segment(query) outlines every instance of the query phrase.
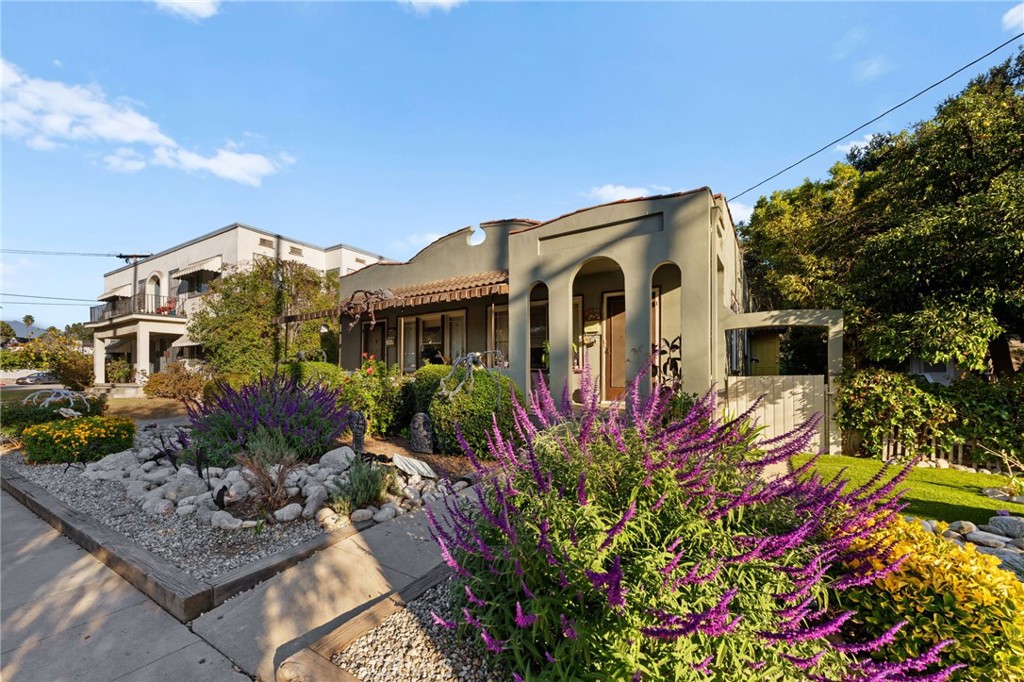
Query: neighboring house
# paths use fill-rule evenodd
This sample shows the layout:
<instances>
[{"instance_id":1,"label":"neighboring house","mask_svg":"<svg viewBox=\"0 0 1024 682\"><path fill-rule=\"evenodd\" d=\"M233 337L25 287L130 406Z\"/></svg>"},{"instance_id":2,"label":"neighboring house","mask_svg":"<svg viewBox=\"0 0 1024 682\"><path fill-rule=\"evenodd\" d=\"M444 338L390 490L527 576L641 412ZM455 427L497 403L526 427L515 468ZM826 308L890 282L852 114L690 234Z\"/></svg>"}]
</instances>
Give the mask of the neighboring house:
<instances>
[{"instance_id":1,"label":"neighboring house","mask_svg":"<svg viewBox=\"0 0 1024 682\"><path fill-rule=\"evenodd\" d=\"M235 223L104 274L104 293L97 298L104 304L91 308L89 327L94 330L94 370L96 384L106 383L105 358L121 357L129 361L138 373L154 374L175 360L201 358L201 349L187 335L186 328L189 317L201 303L201 297L226 266L244 266L261 257L302 262L322 272L344 275L381 260L382 256L343 244L324 248L250 226Z\"/></svg>"},{"instance_id":2,"label":"neighboring house","mask_svg":"<svg viewBox=\"0 0 1024 682\"><path fill-rule=\"evenodd\" d=\"M841 315L810 311L749 314L740 247L725 198L704 188L694 191L628 200L583 209L546 222L517 219L482 223L483 242L471 244L472 228L465 228L436 240L406 263L378 263L341 278L341 301L362 300L361 291L389 289L394 297L374 305L376 325L364 317L361 325L350 330L342 324L341 357L345 369L358 368L362 353L373 354L410 372L437 359L450 361L469 351L499 350L505 360L502 369L522 387L529 387L534 372L544 372L557 393L567 380L575 392L585 363L591 370L604 401L621 398L629 379L648 361L653 347L663 340L679 340L683 391L704 393L714 381L721 385L742 361L744 329L809 323L832 326L829 346L836 374L841 360ZM339 316L341 308L292 316L291 320Z\"/></svg>"}]
</instances>

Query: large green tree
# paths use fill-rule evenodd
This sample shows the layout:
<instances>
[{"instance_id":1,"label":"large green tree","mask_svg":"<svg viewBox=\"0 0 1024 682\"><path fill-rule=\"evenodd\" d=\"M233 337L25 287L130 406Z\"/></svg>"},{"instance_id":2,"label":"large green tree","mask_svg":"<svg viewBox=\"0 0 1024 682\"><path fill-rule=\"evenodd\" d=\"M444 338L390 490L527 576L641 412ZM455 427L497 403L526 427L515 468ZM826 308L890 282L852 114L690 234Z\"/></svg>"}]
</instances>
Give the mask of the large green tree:
<instances>
[{"instance_id":1,"label":"large green tree","mask_svg":"<svg viewBox=\"0 0 1024 682\"><path fill-rule=\"evenodd\" d=\"M878 136L831 169L828 178L760 198L749 225L743 228L748 272L761 307L826 307L844 309L852 361L901 361L915 354L930 362L952 361L980 370L1010 336L1024 334L1024 49L1015 57L972 81L962 92L939 105L933 118L903 132Z\"/></svg>"},{"instance_id":2,"label":"large green tree","mask_svg":"<svg viewBox=\"0 0 1024 682\"><path fill-rule=\"evenodd\" d=\"M321 320L275 324L273 318L283 315L326 309L338 305L337 278L320 274L314 269L298 262L261 259L245 268L231 268L212 283L210 293L204 297L204 305L190 317L188 328L191 338L204 346L208 361L215 371L254 375L271 371L277 361L297 356L300 352L309 356L318 355L327 339L337 339L337 321ZM319 333L323 323L329 324L328 334Z\"/></svg>"}]
</instances>

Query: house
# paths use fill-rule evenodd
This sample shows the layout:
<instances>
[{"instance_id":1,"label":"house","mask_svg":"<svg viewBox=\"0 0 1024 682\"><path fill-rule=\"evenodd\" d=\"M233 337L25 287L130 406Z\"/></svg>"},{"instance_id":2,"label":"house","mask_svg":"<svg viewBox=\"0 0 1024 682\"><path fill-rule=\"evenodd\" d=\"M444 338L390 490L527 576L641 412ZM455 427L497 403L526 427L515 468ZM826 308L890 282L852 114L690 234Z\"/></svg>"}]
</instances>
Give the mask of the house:
<instances>
[{"instance_id":1,"label":"house","mask_svg":"<svg viewBox=\"0 0 1024 682\"><path fill-rule=\"evenodd\" d=\"M546 374L550 385L558 389L567 381L575 393L584 367L589 367L604 401L620 399L630 378L650 360L653 347L676 342L683 391L704 393L713 382L720 386L744 363L746 330L805 324L829 327L830 373L841 371L842 316L834 311L777 311L773 314L749 312L740 246L726 200L706 187L692 191L626 200L579 210L545 222L515 219L482 223L483 242L472 244L473 229L468 227L436 240L406 263L378 262L341 278L341 301L367 301L366 291L389 290L390 296L373 302L374 323L365 314L357 328L342 324L341 361L346 369L357 369L365 352L410 372L427 363L454 359L470 351L499 351L486 358L525 388L537 371ZM342 307L286 318L295 321L342 315Z\"/></svg>"},{"instance_id":2,"label":"house","mask_svg":"<svg viewBox=\"0 0 1024 682\"><path fill-rule=\"evenodd\" d=\"M262 257L301 262L323 272L345 275L381 260L382 256L343 244L324 248L247 225L235 223L128 264L105 274L103 292L97 299L103 303L91 309L88 327L94 330L94 370L96 384L106 384L105 360L111 357L124 357L140 373L153 374L175 360L201 358L201 348L187 336L186 328L189 317L202 302L201 297L226 266L242 267Z\"/></svg>"}]
</instances>

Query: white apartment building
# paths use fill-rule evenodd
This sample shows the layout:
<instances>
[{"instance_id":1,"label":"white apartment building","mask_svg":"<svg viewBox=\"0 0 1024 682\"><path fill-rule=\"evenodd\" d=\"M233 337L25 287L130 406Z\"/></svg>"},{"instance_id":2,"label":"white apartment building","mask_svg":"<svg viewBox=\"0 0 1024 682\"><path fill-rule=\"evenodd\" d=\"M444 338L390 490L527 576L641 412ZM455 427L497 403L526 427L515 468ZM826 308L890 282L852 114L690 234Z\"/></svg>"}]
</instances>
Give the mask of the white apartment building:
<instances>
[{"instance_id":1,"label":"white apartment building","mask_svg":"<svg viewBox=\"0 0 1024 682\"><path fill-rule=\"evenodd\" d=\"M226 266L244 267L261 257L301 262L320 271L343 276L386 258L345 244L324 248L247 225L235 223L121 267L105 274L103 292L97 299L103 303L91 309L89 327L95 330L94 368L96 385L107 383L105 360L112 353L123 354L135 368L136 376L153 374L176 360L195 357L197 345L188 337L186 329L189 316L201 302L201 297Z\"/></svg>"}]
</instances>

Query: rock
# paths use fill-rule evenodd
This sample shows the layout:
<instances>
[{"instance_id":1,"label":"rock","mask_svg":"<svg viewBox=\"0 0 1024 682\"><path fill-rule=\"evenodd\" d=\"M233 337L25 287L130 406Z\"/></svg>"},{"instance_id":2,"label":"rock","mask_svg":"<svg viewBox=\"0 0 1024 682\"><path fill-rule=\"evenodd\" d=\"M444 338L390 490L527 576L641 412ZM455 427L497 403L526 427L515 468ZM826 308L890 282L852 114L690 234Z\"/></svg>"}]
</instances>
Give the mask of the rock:
<instances>
[{"instance_id":1,"label":"rock","mask_svg":"<svg viewBox=\"0 0 1024 682\"><path fill-rule=\"evenodd\" d=\"M297 503L293 503L275 511L273 515L278 522L289 522L298 518L303 513L303 506Z\"/></svg>"},{"instance_id":2,"label":"rock","mask_svg":"<svg viewBox=\"0 0 1024 682\"><path fill-rule=\"evenodd\" d=\"M111 512L111 517L120 517L128 515L136 511L136 508L133 506L124 506L116 509Z\"/></svg>"},{"instance_id":3,"label":"rock","mask_svg":"<svg viewBox=\"0 0 1024 682\"><path fill-rule=\"evenodd\" d=\"M355 451L350 447L346 446L342 446L326 453L320 458L319 463L321 467L333 472L340 472L348 469L355 457Z\"/></svg>"},{"instance_id":4,"label":"rock","mask_svg":"<svg viewBox=\"0 0 1024 682\"><path fill-rule=\"evenodd\" d=\"M303 518L308 519L312 518L328 499L328 493L325 487L321 485L317 485L307 488L305 505L302 514Z\"/></svg>"},{"instance_id":5,"label":"rock","mask_svg":"<svg viewBox=\"0 0 1024 682\"><path fill-rule=\"evenodd\" d=\"M962 535L966 535L968 533L976 531L977 529L976 525L968 521L957 521L949 524L949 529Z\"/></svg>"},{"instance_id":6,"label":"rock","mask_svg":"<svg viewBox=\"0 0 1024 682\"><path fill-rule=\"evenodd\" d=\"M241 522L240 528L247 529L254 528L258 526L258 522L253 520L246 520Z\"/></svg>"},{"instance_id":7,"label":"rock","mask_svg":"<svg viewBox=\"0 0 1024 682\"><path fill-rule=\"evenodd\" d=\"M142 475L141 479L149 482L158 483L162 483L175 474L175 470L170 467L166 467L162 468L156 469Z\"/></svg>"},{"instance_id":8,"label":"rock","mask_svg":"<svg viewBox=\"0 0 1024 682\"><path fill-rule=\"evenodd\" d=\"M410 447L414 452L423 453L433 453L433 433L431 420L427 414L423 413L417 413L413 416L410 428Z\"/></svg>"},{"instance_id":9,"label":"rock","mask_svg":"<svg viewBox=\"0 0 1024 682\"><path fill-rule=\"evenodd\" d=\"M1010 538L1024 538L1024 518L1013 516L994 516L989 519L988 526L996 528L996 531L991 531Z\"/></svg>"},{"instance_id":10,"label":"rock","mask_svg":"<svg viewBox=\"0 0 1024 682\"><path fill-rule=\"evenodd\" d=\"M982 488L982 494L988 497L1001 500L1008 499L1009 496L1000 488Z\"/></svg>"},{"instance_id":11,"label":"rock","mask_svg":"<svg viewBox=\"0 0 1024 682\"><path fill-rule=\"evenodd\" d=\"M406 498L410 500L419 500L421 496L419 490L412 486L413 485L409 485L404 488L403 493Z\"/></svg>"},{"instance_id":12,"label":"rock","mask_svg":"<svg viewBox=\"0 0 1024 682\"><path fill-rule=\"evenodd\" d=\"M128 499L135 500L143 498L150 489L150 485L144 481L140 480L132 480L128 485L126 489L125 494Z\"/></svg>"},{"instance_id":13,"label":"rock","mask_svg":"<svg viewBox=\"0 0 1024 682\"><path fill-rule=\"evenodd\" d=\"M241 471L237 468L233 468L228 470L222 478L227 482L231 482L232 483L236 481L242 480L242 476Z\"/></svg>"},{"instance_id":14,"label":"rock","mask_svg":"<svg viewBox=\"0 0 1024 682\"><path fill-rule=\"evenodd\" d=\"M111 454L106 456L94 463L95 465L94 469L100 471L124 470L138 465L138 458L136 454L133 450L127 450Z\"/></svg>"},{"instance_id":15,"label":"rock","mask_svg":"<svg viewBox=\"0 0 1024 682\"><path fill-rule=\"evenodd\" d=\"M397 515L397 509L391 502L385 505L376 513L372 517L375 522L379 523L391 520Z\"/></svg>"},{"instance_id":16,"label":"rock","mask_svg":"<svg viewBox=\"0 0 1024 682\"><path fill-rule=\"evenodd\" d=\"M399 454L392 454L392 463L401 471L411 476L418 475L423 478L438 479L437 474L423 461L403 456Z\"/></svg>"},{"instance_id":17,"label":"rock","mask_svg":"<svg viewBox=\"0 0 1024 682\"><path fill-rule=\"evenodd\" d=\"M314 517L317 522L322 524L325 523L325 519L331 518L337 516L336 512L328 507L322 507L315 513Z\"/></svg>"},{"instance_id":18,"label":"rock","mask_svg":"<svg viewBox=\"0 0 1024 682\"><path fill-rule=\"evenodd\" d=\"M141 467L142 471L148 473L155 469L159 466L157 462L150 460L151 461L146 461L142 463Z\"/></svg>"},{"instance_id":19,"label":"rock","mask_svg":"<svg viewBox=\"0 0 1024 682\"><path fill-rule=\"evenodd\" d=\"M249 494L252 488L250 484L244 480L238 480L231 483L229 490L229 493L234 497L241 498Z\"/></svg>"},{"instance_id":20,"label":"rock","mask_svg":"<svg viewBox=\"0 0 1024 682\"><path fill-rule=\"evenodd\" d=\"M321 469L316 473L315 477L319 482L324 482L333 475L331 469Z\"/></svg>"},{"instance_id":21,"label":"rock","mask_svg":"<svg viewBox=\"0 0 1024 682\"><path fill-rule=\"evenodd\" d=\"M175 513L179 516L185 517L195 513L197 507L194 505L178 505Z\"/></svg>"},{"instance_id":22,"label":"rock","mask_svg":"<svg viewBox=\"0 0 1024 682\"><path fill-rule=\"evenodd\" d=\"M978 530L973 532L964 534L966 540L976 545L993 548L1004 548L1008 540L1006 537Z\"/></svg>"},{"instance_id":23,"label":"rock","mask_svg":"<svg viewBox=\"0 0 1024 682\"><path fill-rule=\"evenodd\" d=\"M352 449L357 453L363 453L365 450L365 434L367 426L367 421L365 415L361 412L357 411L352 413L350 421L349 428L352 434Z\"/></svg>"},{"instance_id":24,"label":"rock","mask_svg":"<svg viewBox=\"0 0 1024 682\"><path fill-rule=\"evenodd\" d=\"M1020 580L1024 581L1024 554L1009 551L1005 549L982 547L978 547L977 551L995 556L1000 559L1002 568L1015 574Z\"/></svg>"},{"instance_id":25,"label":"rock","mask_svg":"<svg viewBox=\"0 0 1024 682\"><path fill-rule=\"evenodd\" d=\"M293 497L299 495L301 489L297 486L288 486L285 491L288 497Z\"/></svg>"},{"instance_id":26,"label":"rock","mask_svg":"<svg viewBox=\"0 0 1024 682\"><path fill-rule=\"evenodd\" d=\"M203 470L203 478L219 478L223 473L225 469L218 467L208 467Z\"/></svg>"},{"instance_id":27,"label":"rock","mask_svg":"<svg viewBox=\"0 0 1024 682\"><path fill-rule=\"evenodd\" d=\"M977 473L988 475L991 475L992 473L989 469L981 468L982 469L978 469Z\"/></svg>"},{"instance_id":28,"label":"rock","mask_svg":"<svg viewBox=\"0 0 1024 682\"><path fill-rule=\"evenodd\" d=\"M953 540L963 540L963 536L961 534L951 530L947 530L942 533L942 537Z\"/></svg>"},{"instance_id":29,"label":"rock","mask_svg":"<svg viewBox=\"0 0 1024 682\"><path fill-rule=\"evenodd\" d=\"M941 469L947 469L950 467L950 463L944 459L936 459L935 464L936 468Z\"/></svg>"},{"instance_id":30,"label":"rock","mask_svg":"<svg viewBox=\"0 0 1024 682\"><path fill-rule=\"evenodd\" d=\"M236 530L242 526L242 520L236 518L226 511L221 510L211 513L210 522L213 527L225 530Z\"/></svg>"},{"instance_id":31,"label":"rock","mask_svg":"<svg viewBox=\"0 0 1024 682\"><path fill-rule=\"evenodd\" d=\"M459 480L454 483L451 487L453 492L458 492L468 487L469 483L463 480ZM924 522L927 523L935 523L933 522ZM935 530L932 527L931 530Z\"/></svg>"},{"instance_id":32,"label":"rock","mask_svg":"<svg viewBox=\"0 0 1024 682\"><path fill-rule=\"evenodd\" d=\"M359 509L351 512L350 518L353 523L358 523L368 521L374 518L374 512L369 509Z\"/></svg>"},{"instance_id":33,"label":"rock","mask_svg":"<svg viewBox=\"0 0 1024 682\"><path fill-rule=\"evenodd\" d=\"M201 494L207 490L207 486L205 482L193 473L185 473L179 472L179 475L167 482L164 497L169 500L176 503L180 502L184 498L193 497Z\"/></svg>"},{"instance_id":34,"label":"rock","mask_svg":"<svg viewBox=\"0 0 1024 682\"><path fill-rule=\"evenodd\" d=\"M143 510L153 515L165 515L169 514L175 510L175 504L169 500L158 498L152 498L143 503Z\"/></svg>"},{"instance_id":35,"label":"rock","mask_svg":"<svg viewBox=\"0 0 1024 682\"><path fill-rule=\"evenodd\" d=\"M205 507L198 507L195 513L197 523L204 524L208 524L212 525L212 516L217 510Z\"/></svg>"}]
</instances>

